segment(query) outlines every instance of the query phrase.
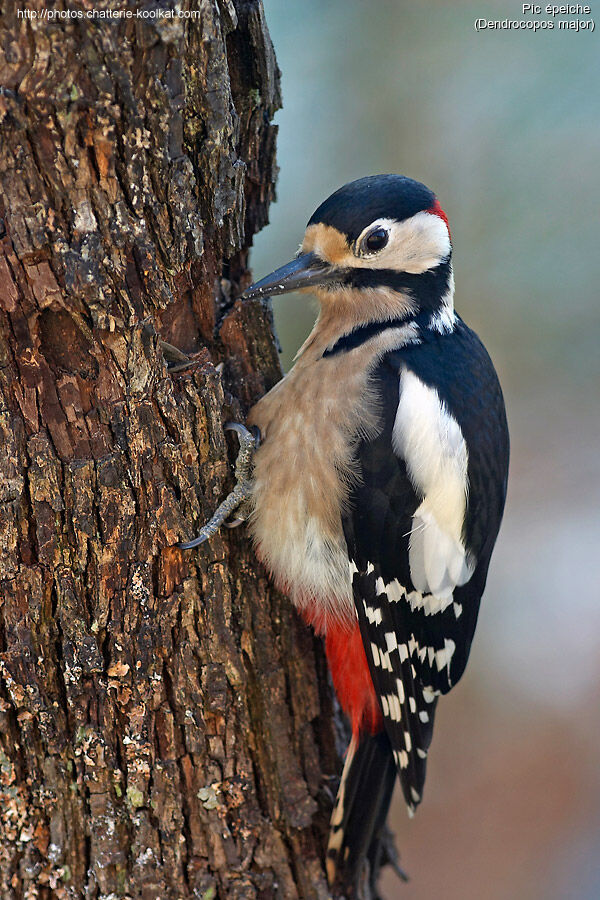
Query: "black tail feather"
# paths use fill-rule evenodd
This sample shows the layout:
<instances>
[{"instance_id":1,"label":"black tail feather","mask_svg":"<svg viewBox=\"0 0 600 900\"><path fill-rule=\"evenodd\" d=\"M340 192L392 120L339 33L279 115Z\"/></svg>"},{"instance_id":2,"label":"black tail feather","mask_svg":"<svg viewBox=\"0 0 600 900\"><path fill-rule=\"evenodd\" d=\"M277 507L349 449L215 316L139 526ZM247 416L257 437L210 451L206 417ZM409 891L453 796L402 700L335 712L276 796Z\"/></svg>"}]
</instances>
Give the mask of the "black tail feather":
<instances>
[{"instance_id":1,"label":"black tail feather","mask_svg":"<svg viewBox=\"0 0 600 900\"><path fill-rule=\"evenodd\" d=\"M396 767L390 742L384 731L374 735L361 735L358 740L355 735L350 744L332 816L327 858L328 877L331 885L336 884L345 889L346 896L366 899L377 897L376 882L380 867L390 861L402 877L406 877L399 869L385 824L396 778Z\"/></svg>"}]
</instances>

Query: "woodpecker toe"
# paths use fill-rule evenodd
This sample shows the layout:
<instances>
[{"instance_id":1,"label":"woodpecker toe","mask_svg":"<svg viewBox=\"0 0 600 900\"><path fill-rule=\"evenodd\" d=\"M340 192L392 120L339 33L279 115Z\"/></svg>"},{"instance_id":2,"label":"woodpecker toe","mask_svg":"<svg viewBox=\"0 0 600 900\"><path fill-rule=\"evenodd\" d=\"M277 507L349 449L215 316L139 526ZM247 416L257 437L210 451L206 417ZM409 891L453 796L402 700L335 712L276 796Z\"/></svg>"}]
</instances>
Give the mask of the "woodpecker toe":
<instances>
[{"instance_id":1,"label":"woodpecker toe","mask_svg":"<svg viewBox=\"0 0 600 900\"><path fill-rule=\"evenodd\" d=\"M235 431L239 437L240 447L236 461L235 470L236 484L234 489L220 505L211 518L203 527L197 537L190 541L177 543L178 548L186 550L197 547L212 537L221 526L234 528L246 521L251 511L249 507L252 490L252 483L250 479L253 461L253 454L260 441L260 430L255 426L251 429L247 429L243 424L235 422L227 422L223 429L227 431ZM232 520L228 518L237 510L238 516Z\"/></svg>"}]
</instances>

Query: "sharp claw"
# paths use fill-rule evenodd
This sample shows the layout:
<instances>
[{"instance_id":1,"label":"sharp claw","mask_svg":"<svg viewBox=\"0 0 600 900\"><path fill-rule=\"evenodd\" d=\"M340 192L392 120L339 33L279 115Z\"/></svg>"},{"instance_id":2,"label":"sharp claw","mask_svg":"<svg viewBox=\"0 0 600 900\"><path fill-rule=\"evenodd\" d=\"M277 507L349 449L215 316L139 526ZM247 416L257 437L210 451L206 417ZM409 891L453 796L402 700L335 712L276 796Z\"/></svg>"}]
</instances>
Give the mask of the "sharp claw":
<instances>
[{"instance_id":1,"label":"sharp claw","mask_svg":"<svg viewBox=\"0 0 600 900\"><path fill-rule=\"evenodd\" d=\"M257 426L253 426L249 429L240 423L229 421L224 424L224 430L229 431L235 431L238 435L240 441L240 445L244 447L250 444L255 449L257 448L260 442L260 431Z\"/></svg>"},{"instance_id":2,"label":"sharp claw","mask_svg":"<svg viewBox=\"0 0 600 900\"><path fill-rule=\"evenodd\" d=\"M233 529L244 523L247 520L244 518L239 517L229 522L223 522L224 526L230 529Z\"/></svg>"},{"instance_id":3,"label":"sharp claw","mask_svg":"<svg viewBox=\"0 0 600 900\"><path fill-rule=\"evenodd\" d=\"M232 421L227 421L223 427L225 431L235 431L241 435L247 435L248 431L243 424Z\"/></svg>"},{"instance_id":4,"label":"sharp claw","mask_svg":"<svg viewBox=\"0 0 600 900\"><path fill-rule=\"evenodd\" d=\"M201 534L193 540L186 542L180 542L175 545L180 549L185 550L194 548L198 546L207 541L209 536Z\"/></svg>"}]
</instances>

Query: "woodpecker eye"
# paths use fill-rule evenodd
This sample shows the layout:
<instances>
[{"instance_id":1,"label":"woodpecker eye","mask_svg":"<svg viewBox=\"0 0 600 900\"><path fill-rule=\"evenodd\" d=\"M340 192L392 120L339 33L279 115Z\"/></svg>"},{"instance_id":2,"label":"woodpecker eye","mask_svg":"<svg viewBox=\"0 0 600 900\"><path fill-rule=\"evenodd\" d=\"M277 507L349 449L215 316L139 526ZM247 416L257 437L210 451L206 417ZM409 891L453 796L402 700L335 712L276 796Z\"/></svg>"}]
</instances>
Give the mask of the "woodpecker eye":
<instances>
[{"instance_id":1,"label":"woodpecker eye","mask_svg":"<svg viewBox=\"0 0 600 900\"><path fill-rule=\"evenodd\" d=\"M377 228L366 237L363 244L364 250L365 252L370 253L378 252L386 246L389 236L387 230L383 228Z\"/></svg>"}]
</instances>

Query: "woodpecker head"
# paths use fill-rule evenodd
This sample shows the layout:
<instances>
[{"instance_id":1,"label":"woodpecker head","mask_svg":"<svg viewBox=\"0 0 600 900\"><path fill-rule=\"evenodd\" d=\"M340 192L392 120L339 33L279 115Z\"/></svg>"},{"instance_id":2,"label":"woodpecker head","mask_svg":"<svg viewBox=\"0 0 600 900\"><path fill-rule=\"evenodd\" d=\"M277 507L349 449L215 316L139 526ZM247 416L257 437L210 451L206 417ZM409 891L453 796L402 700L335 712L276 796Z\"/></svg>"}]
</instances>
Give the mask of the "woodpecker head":
<instances>
[{"instance_id":1,"label":"woodpecker head","mask_svg":"<svg viewBox=\"0 0 600 900\"><path fill-rule=\"evenodd\" d=\"M312 291L319 298L322 308L347 312L355 323L392 318L406 318L423 313L439 316L452 309L451 241L447 219L433 193L425 185L404 176L390 174L366 177L344 185L321 204L309 220L301 247L295 259L251 286L242 296L246 299L272 296L293 291Z\"/></svg>"}]
</instances>

